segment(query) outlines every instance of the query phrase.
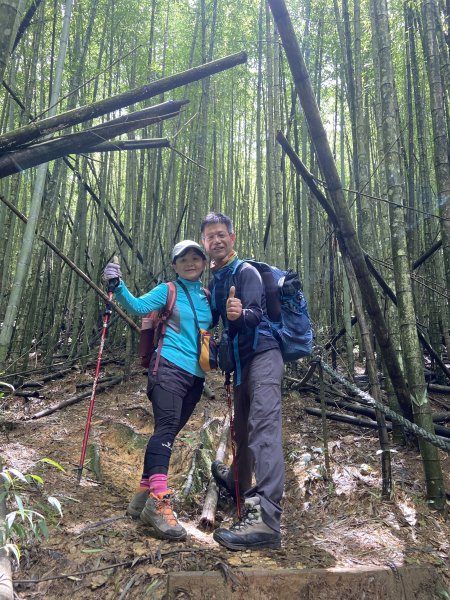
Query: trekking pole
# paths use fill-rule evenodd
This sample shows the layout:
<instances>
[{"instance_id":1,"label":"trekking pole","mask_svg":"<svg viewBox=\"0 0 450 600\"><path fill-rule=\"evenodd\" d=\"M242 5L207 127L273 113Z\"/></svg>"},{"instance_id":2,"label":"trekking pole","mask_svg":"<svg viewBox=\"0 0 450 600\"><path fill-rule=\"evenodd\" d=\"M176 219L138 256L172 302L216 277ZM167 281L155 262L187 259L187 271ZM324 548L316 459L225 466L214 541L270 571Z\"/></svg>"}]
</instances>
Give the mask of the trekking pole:
<instances>
[{"instance_id":1,"label":"trekking pole","mask_svg":"<svg viewBox=\"0 0 450 600\"><path fill-rule=\"evenodd\" d=\"M82 448L81 453L79 466L77 470L77 483L80 485L86 453L94 405L95 397L99 376L102 356L109 318L112 313L112 309L110 303L116 284L108 282L108 301L106 302L102 328L102 332L93 385L87 417ZM117 259L112 261L117 262Z\"/></svg>"},{"instance_id":2,"label":"trekking pole","mask_svg":"<svg viewBox=\"0 0 450 600\"><path fill-rule=\"evenodd\" d=\"M233 412L231 389L231 381L230 374L228 371L225 375L225 388L227 397L227 401L230 415L230 431L232 455L233 471L233 476L235 487L237 514L239 521L241 517L241 503L239 486L238 475L238 466L236 460L236 449L235 436Z\"/></svg>"}]
</instances>

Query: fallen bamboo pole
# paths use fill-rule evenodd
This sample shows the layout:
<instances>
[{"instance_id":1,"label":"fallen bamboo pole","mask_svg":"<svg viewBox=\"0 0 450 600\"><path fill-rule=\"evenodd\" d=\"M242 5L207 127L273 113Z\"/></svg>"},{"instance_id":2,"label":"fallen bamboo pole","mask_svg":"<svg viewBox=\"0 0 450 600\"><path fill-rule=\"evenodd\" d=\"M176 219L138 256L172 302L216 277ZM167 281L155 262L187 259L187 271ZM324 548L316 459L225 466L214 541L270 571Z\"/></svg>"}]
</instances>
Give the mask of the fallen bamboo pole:
<instances>
[{"instance_id":1,"label":"fallen bamboo pole","mask_svg":"<svg viewBox=\"0 0 450 600\"><path fill-rule=\"evenodd\" d=\"M91 390L67 399L59 403L41 411L31 416L30 419L35 420L51 414L66 407L80 402L86 398L91 397ZM106 389L123 381L123 377L117 377L112 380L104 384L97 387L96 392L99 393L106 390Z\"/></svg>"},{"instance_id":2,"label":"fallen bamboo pole","mask_svg":"<svg viewBox=\"0 0 450 600\"><path fill-rule=\"evenodd\" d=\"M123 151L146 149L163 148L170 148L170 141L166 138L157 138L153 139L127 140L108 141L94 146L91 146L82 153L106 152Z\"/></svg>"},{"instance_id":3,"label":"fallen bamboo pole","mask_svg":"<svg viewBox=\"0 0 450 600\"><path fill-rule=\"evenodd\" d=\"M95 118L158 95L164 92L174 89L215 74L246 62L247 56L245 52L240 52L223 58L218 59L145 85L99 101L35 122L0 136L0 150L9 150L28 143L33 140L66 128Z\"/></svg>"},{"instance_id":4,"label":"fallen bamboo pole","mask_svg":"<svg viewBox=\"0 0 450 600\"><path fill-rule=\"evenodd\" d=\"M376 413L374 409L351 402L331 399L327 398L325 401L326 405L349 411L356 414L366 416L372 419L375 419ZM446 422L450 421L450 414L436 413L432 415L432 419L435 425L435 432L443 437L450 438L450 428L437 425L440 422ZM316 396L313 399L318 403L320 403L320 397ZM387 420L391 421L390 417L386 417Z\"/></svg>"},{"instance_id":5,"label":"fallen bamboo pole","mask_svg":"<svg viewBox=\"0 0 450 600\"><path fill-rule=\"evenodd\" d=\"M326 411L325 414L326 418L332 420L358 426L359 427L365 427L374 429L378 429L378 425L375 420L363 419L358 417L354 417L337 413ZM322 411L318 409L306 407L305 410L306 413L320 418L322 417ZM386 423L386 427L389 431L392 426L390 423Z\"/></svg>"},{"instance_id":6,"label":"fallen bamboo pole","mask_svg":"<svg viewBox=\"0 0 450 600\"><path fill-rule=\"evenodd\" d=\"M212 530L215 522L215 515L217 506L219 489L213 477L211 477L209 482L201 516L200 515L199 528L207 530ZM229 437L230 421L229 415L227 415L224 424L215 459L222 461L223 463Z\"/></svg>"},{"instance_id":7,"label":"fallen bamboo pole","mask_svg":"<svg viewBox=\"0 0 450 600\"><path fill-rule=\"evenodd\" d=\"M27 146L0 156L0 178L4 178L10 175L70 154L74 154L82 152L90 152L90 147L98 145L99 141L103 142L127 133L178 115L181 107L188 101L170 101L141 110L134 113L128 114L108 122L83 131L69 134Z\"/></svg>"}]
</instances>

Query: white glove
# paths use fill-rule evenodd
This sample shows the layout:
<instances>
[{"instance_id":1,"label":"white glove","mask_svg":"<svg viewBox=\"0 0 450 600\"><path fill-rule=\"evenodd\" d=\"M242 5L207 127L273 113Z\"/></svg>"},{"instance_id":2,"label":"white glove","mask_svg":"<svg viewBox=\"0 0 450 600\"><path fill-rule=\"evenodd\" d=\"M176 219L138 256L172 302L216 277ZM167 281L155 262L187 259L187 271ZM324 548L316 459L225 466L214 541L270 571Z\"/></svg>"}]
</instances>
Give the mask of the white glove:
<instances>
[{"instance_id":1,"label":"white glove","mask_svg":"<svg viewBox=\"0 0 450 600\"><path fill-rule=\"evenodd\" d=\"M106 265L106 266L103 273L103 277L105 280L118 279L122 278L122 274L121 272L120 265L117 263L111 262Z\"/></svg>"}]
</instances>

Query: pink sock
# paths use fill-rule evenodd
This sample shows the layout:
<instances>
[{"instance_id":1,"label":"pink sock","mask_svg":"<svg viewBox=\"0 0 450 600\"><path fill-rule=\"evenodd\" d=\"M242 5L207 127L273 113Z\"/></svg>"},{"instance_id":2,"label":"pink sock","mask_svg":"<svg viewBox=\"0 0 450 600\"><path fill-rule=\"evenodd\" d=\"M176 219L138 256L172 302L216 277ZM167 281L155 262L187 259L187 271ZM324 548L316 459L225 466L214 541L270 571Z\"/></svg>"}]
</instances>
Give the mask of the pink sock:
<instances>
[{"instance_id":1,"label":"pink sock","mask_svg":"<svg viewBox=\"0 0 450 600\"><path fill-rule=\"evenodd\" d=\"M167 474L155 474L151 476L150 475L149 480L149 487L150 493L156 495L167 491Z\"/></svg>"},{"instance_id":2,"label":"pink sock","mask_svg":"<svg viewBox=\"0 0 450 600\"><path fill-rule=\"evenodd\" d=\"M149 489L150 485L149 483L149 479L147 478L142 477L139 486L140 488L144 488Z\"/></svg>"}]
</instances>

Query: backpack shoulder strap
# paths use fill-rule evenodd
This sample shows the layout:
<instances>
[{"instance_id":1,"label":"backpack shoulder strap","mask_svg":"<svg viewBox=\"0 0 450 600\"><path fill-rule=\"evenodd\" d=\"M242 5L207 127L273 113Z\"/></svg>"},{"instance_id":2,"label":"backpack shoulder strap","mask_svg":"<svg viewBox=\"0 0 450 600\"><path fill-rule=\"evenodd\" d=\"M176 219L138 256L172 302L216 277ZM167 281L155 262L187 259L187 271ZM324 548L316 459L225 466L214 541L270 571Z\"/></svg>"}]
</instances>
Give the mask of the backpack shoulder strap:
<instances>
[{"instance_id":1,"label":"backpack shoulder strap","mask_svg":"<svg viewBox=\"0 0 450 600\"><path fill-rule=\"evenodd\" d=\"M165 306L161 312L160 317L159 338L157 347L156 358L152 372L153 376L156 375L159 366L159 362L161 353L164 336L166 332L167 326L167 322L170 317L174 307L176 300L177 295L177 291L176 286L174 282L168 282L167 285L168 288L166 302Z\"/></svg>"},{"instance_id":2,"label":"backpack shoulder strap","mask_svg":"<svg viewBox=\"0 0 450 600\"><path fill-rule=\"evenodd\" d=\"M231 272L233 276L235 274L240 267L244 262L248 262L246 261L248 260L238 259L235 263Z\"/></svg>"},{"instance_id":3,"label":"backpack shoulder strap","mask_svg":"<svg viewBox=\"0 0 450 600\"><path fill-rule=\"evenodd\" d=\"M164 306L164 311L167 315L168 317L172 313L177 296L177 291L176 286L174 282L168 282L167 285L168 289L165 307Z\"/></svg>"}]
</instances>

